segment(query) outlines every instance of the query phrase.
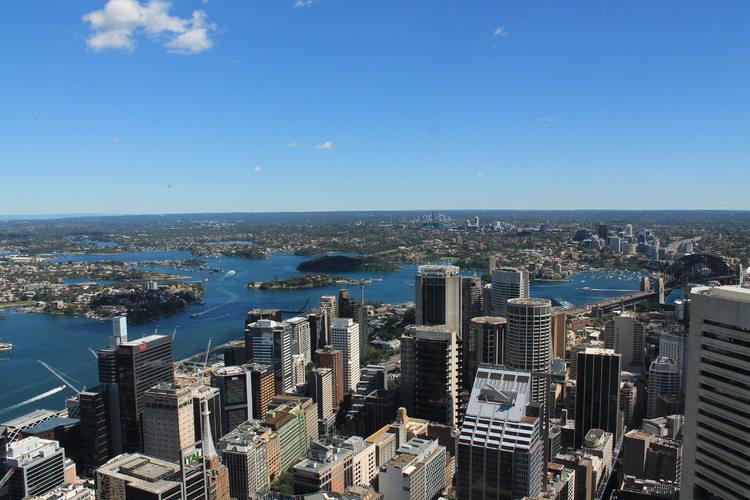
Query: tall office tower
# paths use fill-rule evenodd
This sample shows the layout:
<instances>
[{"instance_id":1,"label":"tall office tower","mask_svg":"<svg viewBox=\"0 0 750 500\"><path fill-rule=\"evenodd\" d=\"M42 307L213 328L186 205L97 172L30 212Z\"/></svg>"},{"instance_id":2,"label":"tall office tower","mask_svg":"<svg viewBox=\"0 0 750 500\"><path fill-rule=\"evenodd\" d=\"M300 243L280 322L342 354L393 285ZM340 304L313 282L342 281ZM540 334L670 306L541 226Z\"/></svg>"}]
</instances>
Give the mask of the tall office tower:
<instances>
[{"instance_id":1,"label":"tall office tower","mask_svg":"<svg viewBox=\"0 0 750 500\"><path fill-rule=\"evenodd\" d=\"M623 427L632 428L635 421L636 411L638 399L638 388L631 381L621 381L619 400L620 398L620 409L623 415Z\"/></svg>"},{"instance_id":2,"label":"tall office tower","mask_svg":"<svg viewBox=\"0 0 750 500\"><path fill-rule=\"evenodd\" d=\"M414 437L396 450L396 456L382 466L378 476L379 490L386 499L407 500L430 500L436 497L445 487L447 482L446 467L446 448L438 444L438 441Z\"/></svg>"},{"instance_id":3,"label":"tall office tower","mask_svg":"<svg viewBox=\"0 0 750 500\"><path fill-rule=\"evenodd\" d=\"M328 424L332 419L334 415L333 392L333 370L329 368L315 368L309 372L308 376L309 384L309 394L318 406L318 419Z\"/></svg>"},{"instance_id":4,"label":"tall office tower","mask_svg":"<svg viewBox=\"0 0 750 500\"><path fill-rule=\"evenodd\" d=\"M552 314L552 345L553 357L560 358L564 364L567 359L567 313L557 311Z\"/></svg>"},{"instance_id":5,"label":"tall office tower","mask_svg":"<svg viewBox=\"0 0 750 500\"><path fill-rule=\"evenodd\" d=\"M161 383L174 383L172 345L172 336L151 335L139 339L123 342L98 351L99 382L107 385L110 398L110 414L112 418L113 455L125 452L130 453L143 450L143 395L147 389Z\"/></svg>"},{"instance_id":6,"label":"tall office tower","mask_svg":"<svg viewBox=\"0 0 750 500\"><path fill-rule=\"evenodd\" d=\"M621 355L610 349L588 348L582 352L578 352L577 367L578 377L576 381L576 399L574 448L578 449L583 445L586 434L592 429L600 429L610 433L618 440L621 430L620 413L620 391Z\"/></svg>"},{"instance_id":7,"label":"tall office tower","mask_svg":"<svg viewBox=\"0 0 750 500\"><path fill-rule=\"evenodd\" d=\"M188 464L171 462L139 454L123 454L114 458L98 469L95 476L96 490L96 498L101 500L122 499L163 500L201 500L207 498L206 483L202 460L196 460Z\"/></svg>"},{"instance_id":8,"label":"tall office tower","mask_svg":"<svg viewBox=\"0 0 750 500\"><path fill-rule=\"evenodd\" d=\"M677 364L671 359L667 357L661 356L653 361L649 369L648 376L649 376L647 393L648 397L647 411L646 418L654 418L667 415L659 415L657 411L657 398L664 396L679 397L682 384L682 372Z\"/></svg>"},{"instance_id":9,"label":"tall office tower","mask_svg":"<svg viewBox=\"0 0 750 500\"><path fill-rule=\"evenodd\" d=\"M462 320L461 325L460 335L464 340L469 333L471 321L474 318L483 316L482 311L482 298L483 284L480 277L470 277L462 276L461 280L462 296L461 301L462 307L461 316Z\"/></svg>"},{"instance_id":10,"label":"tall office tower","mask_svg":"<svg viewBox=\"0 0 750 500\"><path fill-rule=\"evenodd\" d=\"M299 355L303 356L305 366L312 361L312 352L310 344L310 325L306 318L298 316L282 321L289 326L292 334L292 355Z\"/></svg>"},{"instance_id":11,"label":"tall office tower","mask_svg":"<svg viewBox=\"0 0 750 500\"><path fill-rule=\"evenodd\" d=\"M319 308L323 317L323 331L326 339L329 339L329 330L331 322L333 319L337 318L338 310L338 304L335 296L321 296L319 304Z\"/></svg>"},{"instance_id":12,"label":"tall office tower","mask_svg":"<svg viewBox=\"0 0 750 500\"><path fill-rule=\"evenodd\" d=\"M506 366L511 369L533 372L549 373L552 361L551 315L552 309L550 301L546 299L526 298L517 298L507 300L507 326L505 356ZM533 377L532 388L532 401L536 403L544 403L546 399L546 380L541 377Z\"/></svg>"},{"instance_id":13,"label":"tall office tower","mask_svg":"<svg viewBox=\"0 0 750 500\"><path fill-rule=\"evenodd\" d=\"M260 320L247 326L245 330L245 339L247 358L250 362L271 366L274 372L275 394L282 394L293 389L292 368L292 331L289 324L270 320Z\"/></svg>"},{"instance_id":14,"label":"tall office tower","mask_svg":"<svg viewBox=\"0 0 750 500\"><path fill-rule=\"evenodd\" d=\"M4 477L6 473L7 455L7 448L9 437L8 427L4 426L0 426L0 474ZM0 500L7 500L8 492L8 487L7 482L0 485Z\"/></svg>"},{"instance_id":15,"label":"tall office tower","mask_svg":"<svg viewBox=\"0 0 750 500\"><path fill-rule=\"evenodd\" d=\"M150 456L177 463L181 462L181 452L188 454L193 451L196 440L195 427L195 421L192 392L187 388L178 388L170 384L161 384L146 390L143 397L144 401L144 453Z\"/></svg>"},{"instance_id":16,"label":"tall office tower","mask_svg":"<svg viewBox=\"0 0 750 500\"><path fill-rule=\"evenodd\" d=\"M350 318L340 318L332 320L330 328L330 338L332 347L341 350L342 354L343 372L343 382L345 392L354 392L358 383L360 378L359 361L360 357L359 344L359 326Z\"/></svg>"},{"instance_id":17,"label":"tall office tower","mask_svg":"<svg viewBox=\"0 0 750 500\"><path fill-rule=\"evenodd\" d=\"M274 395L274 380L273 371L268 365L250 364L239 367L235 366L215 368L211 374L211 385L219 389L222 412L222 419L221 434L225 434L233 429L246 420L265 418L265 414Z\"/></svg>"},{"instance_id":18,"label":"tall office tower","mask_svg":"<svg viewBox=\"0 0 750 500\"><path fill-rule=\"evenodd\" d=\"M95 470L113 457L110 419L109 395L105 385L100 385L91 389L83 391L79 394L79 403L80 415L82 460L80 473L82 477L92 478Z\"/></svg>"},{"instance_id":19,"label":"tall office tower","mask_svg":"<svg viewBox=\"0 0 750 500\"><path fill-rule=\"evenodd\" d=\"M315 351L314 357L314 361L317 367L332 369L333 375L333 407L338 408L344 398L343 360L343 352L339 349L335 349L331 346L326 346Z\"/></svg>"},{"instance_id":20,"label":"tall office tower","mask_svg":"<svg viewBox=\"0 0 750 500\"><path fill-rule=\"evenodd\" d=\"M632 238L633 236L633 229L632 224L626 224L625 229L625 237L628 238Z\"/></svg>"},{"instance_id":21,"label":"tall office tower","mask_svg":"<svg viewBox=\"0 0 750 500\"><path fill-rule=\"evenodd\" d=\"M8 491L10 500L20 500L28 496L35 496L44 494L65 482L66 459L64 449L60 447L59 442L31 436L7 445L7 468L16 467L15 471L8 480Z\"/></svg>"},{"instance_id":22,"label":"tall office tower","mask_svg":"<svg viewBox=\"0 0 750 500\"><path fill-rule=\"evenodd\" d=\"M457 425L459 402L458 394L459 384L459 360L458 337L454 329L446 325L436 326L415 326L407 327L405 335L401 337L402 387L402 397L406 408L412 417L453 425Z\"/></svg>"},{"instance_id":23,"label":"tall office tower","mask_svg":"<svg viewBox=\"0 0 750 500\"><path fill-rule=\"evenodd\" d=\"M328 344L327 337L326 337L324 316L320 308L316 308L313 312L305 315L306 318L309 324L310 332L310 342L311 350L314 354L315 349L323 347Z\"/></svg>"},{"instance_id":24,"label":"tall office tower","mask_svg":"<svg viewBox=\"0 0 750 500\"><path fill-rule=\"evenodd\" d=\"M465 365L465 372L463 376L463 384L469 391L473 387L473 383L479 363L500 364L505 364L505 339L507 322L505 318L489 316L471 318L468 339L464 339L464 353L468 355L468 361Z\"/></svg>"},{"instance_id":25,"label":"tall office tower","mask_svg":"<svg viewBox=\"0 0 750 500\"><path fill-rule=\"evenodd\" d=\"M659 355L670 358L675 362L682 372L682 381L680 394L684 396L686 387L687 367L688 343L687 333L684 330L676 329L671 332L660 334Z\"/></svg>"},{"instance_id":26,"label":"tall office tower","mask_svg":"<svg viewBox=\"0 0 750 500\"><path fill-rule=\"evenodd\" d=\"M750 343L750 290L731 286L718 286L713 288L697 287L691 292L687 391L685 416L681 499L721 498L726 499L750 498L750 441L747 430L750 426L750 381L750 358L747 354Z\"/></svg>"},{"instance_id":27,"label":"tall office tower","mask_svg":"<svg viewBox=\"0 0 750 500\"><path fill-rule=\"evenodd\" d=\"M612 319L605 324L605 347L608 349L613 349L618 353L622 354L622 368L626 370L643 372L644 368L644 327L642 323L636 320L632 313L625 313Z\"/></svg>"},{"instance_id":28,"label":"tall office tower","mask_svg":"<svg viewBox=\"0 0 750 500\"><path fill-rule=\"evenodd\" d=\"M491 304L491 316L507 317L507 301L510 299L529 297L529 276L528 271L524 269L509 268L491 269L492 279Z\"/></svg>"},{"instance_id":29,"label":"tall office tower","mask_svg":"<svg viewBox=\"0 0 750 500\"><path fill-rule=\"evenodd\" d=\"M269 463L273 461L270 446L270 429L261 427L259 421L251 420L244 423L221 438L219 445L222 461L229 469L230 493L232 498L243 499L254 498L256 493L266 489L270 486L269 475ZM278 462L278 448L276 453L275 462ZM278 447L278 439L273 440Z\"/></svg>"},{"instance_id":30,"label":"tall office tower","mask_svg":"<svg viewBox=\"0 0 750 500\"><path fill-rule=\"evenodd\" d=\"M367 312L364 306L364 283L361 283L361 301L350 297L348 289L342 289L339 291L338 306L338 318L352 318L359 326L359 337L360 353L366 352L368 343L368 329Z\"/></svg>"},{"instance_id":31,"label":"tall office tower","mask_svg":"<svg viewBox=\"0 0 750 500\"><path fill-rule=\"evenodd\" d=\"M123 315L112 318L113 333L113 337L114 337L120 340L116 344L127 342L128 337L127 326L127 317Z\"/></svg>"},{"instance_id":32,"label":"tall office tower","mask_svg":"<svg viewBox=\"0 0 750 500\"><path fill-rule=\"evenodd\" d=\"M457 497L463 500L508 500L525 497L537 497L541 490L543 471L544 438L542 431L542 419L526 411L532 406L532 381L528 373L506 370L501 367L483 364L479 367L469 401L458 442Z\"/></svg>"},{"instance_id":33,"label":"tall office tower","mask_svg":"<svg viewBox=\"0 0 750 500\"><path fill-rule=\"evenodd\" d=\"M449 265L426 265L417 267L419 274L415 277L416 303L416 325L448 325L459 335L461 327L461 278L458 267Z\"/></svg>"},{"instance_id":34,"label":"tall office tower","mask_svg":"<svg viewBox=\"0 0 750 500\"><path fill-rule=\"evenodd\" d=\"M606 224L600 223L597 227L597 235L600 240L602 240L607 241L608 235L609 234L608 227Z\"/></svg>"}]
</instances>

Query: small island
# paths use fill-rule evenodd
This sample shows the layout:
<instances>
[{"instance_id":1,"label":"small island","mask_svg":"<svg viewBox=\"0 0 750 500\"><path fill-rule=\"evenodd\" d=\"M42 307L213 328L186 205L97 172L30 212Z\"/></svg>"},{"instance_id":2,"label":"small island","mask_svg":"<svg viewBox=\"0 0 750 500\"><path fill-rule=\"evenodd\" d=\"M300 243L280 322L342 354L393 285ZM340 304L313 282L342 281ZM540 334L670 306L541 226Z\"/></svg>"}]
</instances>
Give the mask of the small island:
<instances>
[{"instance_id":1,"label":"small island","mask_svg":"<svg viewBox=\"0 0 750 500\"><path fill-rule=\"evenodd\" d=\"M328 255L302 262L297 266L297 270L309 272L341 272L364 271L400 271L399 267L379 256L367 256L351 257L339 255Z\"/></svg>"},{"instance_id":2,"label":"small island","mask_svg":"<svg viewBox=\"0 0 750 500\"><path fill-rule=\"evenodd\" d=\"M247 288L259 288L265 290L296 290L335 285L338 284L358 284L362 280L353 280L340 276L330 276L325 274L313 273L308 273L300 276L293 276L284 280L279 280L275 278L258 284L254 282L248 283Z\"/></svg>"}]
</instances>

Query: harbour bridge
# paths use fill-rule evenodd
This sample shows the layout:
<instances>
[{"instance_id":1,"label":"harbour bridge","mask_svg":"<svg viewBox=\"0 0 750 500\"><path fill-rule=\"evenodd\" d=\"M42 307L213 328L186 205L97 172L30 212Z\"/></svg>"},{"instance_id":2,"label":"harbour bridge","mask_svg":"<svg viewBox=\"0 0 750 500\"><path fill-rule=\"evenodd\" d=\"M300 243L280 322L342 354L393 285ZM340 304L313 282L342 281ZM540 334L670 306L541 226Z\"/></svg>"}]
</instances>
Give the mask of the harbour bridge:
<instances>
[{"instance_id":1,"label":"harbour bridge","mask_svg":"<svg viewBox=\"0 0 750 500\"><path fill-rule=\"evenodd\" d=\"M561 310L568 315L573 316L590 312L596 308L604 313L617 309L623 310L641 302L656 302L663 304L671 291L680 288L701 283L716 282L723 284L729 284L737 280L741 271L739 267L733 270L721 257L707 254L690 254L682 257L673 263L661 273L650 276L646 285L646 279L642 283L642 290L591 303L566 308Z\"/></svg>"}]
</instances>

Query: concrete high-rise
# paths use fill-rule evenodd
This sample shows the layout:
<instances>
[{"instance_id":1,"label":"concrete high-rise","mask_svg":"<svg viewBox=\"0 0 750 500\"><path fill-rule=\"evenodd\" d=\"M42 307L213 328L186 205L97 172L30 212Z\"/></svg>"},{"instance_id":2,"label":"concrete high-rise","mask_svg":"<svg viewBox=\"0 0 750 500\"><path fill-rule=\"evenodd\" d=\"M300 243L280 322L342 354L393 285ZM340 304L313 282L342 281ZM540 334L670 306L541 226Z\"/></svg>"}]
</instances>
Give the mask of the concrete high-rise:
<instances>
[{"instance_id":1,"label":"concrete high-rise","mask_svg":"<svg viewBox=\"0 0 750 500\"><path fill-rule=\"evenodd\" d=\"M505 318L486 316L471 318L468 336L464 340L464 352L466 360L462 385L470 391L472 387L478 365L482 363L491 364L505 364L505 339L507 322Z\"/></svg>"},{"instance_id":2,"label":"concrete high-rise","mask_svg":"<svg viewBox=\"0 0 750 500\"><path fill-rule=\"evenodd\" d=\"M667 357L673 360L681 370L683 376L680 394L684 395L686 386L687 368L688 342L687 332L680 329L676 329L673 331L660 334L659 349L659 355Z\"/></svg>"},{"instance_id":3,"label":"concrete high-rise","mask_svg":"<svg viewBox=\"0 0 750 500\"><path fill-rule=\"evenodd\" d=\"M265 414L274 395L274 381L273 370L268 366L255 363L246 365L215 368L211 374L211 384L219 389L219 395L221 403L221 413L222 419L221 434L226 434L243 422L252 419L260 419L265 418Z\"/></svg>"},{"instance_id":4,"label":"concrete high-rise","mask_svg":"<svg viewBox=\"0 0 750 500\"><path fill-rule=\"evenodd\" d=\"M462 295L462 278L458 273L460 268L450 265L424 265L417 268L419 273L415 278L415 322L419 325L449 325L459 336L461 331Z\"/></svg>"},{"instance_id":5,"label":"concrete high-rise","mask_svg":"<svg viewBox=\"0 0 750 500\"><path fill-rule=\"evenodd\" d=\"M144 394L144 450L147 455L178 463L181 461L181 452L191 452L196 442L193 396L191 390L187 388L178 388L171 385L161 384L147 390Z\"/></svg>"},{"instance_id":6,"label":"concrete high-rise","mask_svg":"<svg viewBox=\"0 0 750 500\"><path fill-rule=\"evenodd\" d=\"M342 353L343 375L344 392L354 392L360 379L359 361L360 357L359 344L359 325L350 318L338 318L331 321L329 334L332 347L339 349Z\"/></svg>"},{"instance_id":7,"label":"concrete high-rise","mask_svg":"<svg viewBox=\"0 0 750 500\"><path fill-rule=\"evenodd\" d=\"M614 350L622 355L622 367L624 370L644 372L644 325L640 322L636 320L632 313L626 313L614 318L606 323L604 335L605 348Z\"/></svg>"},{"instance_id":8,"label":"concrete high-rise","mask_svg":"<svg viewBox=\"0 0 750 500\"><path fill-rule=\"evenodd\" d=\"M750 290L732 286L696 287L691 293L687 390L685 416L681 499L711 498L738 499L750 498L750 433L750 338Z\"/></svg>"},{"instance_id":9,"label":"concrete high-rise","mask_svg":"<svg viewBox=\"0 0 750 500\"><path fill-rule=\"evenodd\" d=\"M492 280L491 301L491 316L507 317L507 302L509 299L524 298L529 298L529 274L527 270L514 268L501 268L497 269L491 269Z\"/></svg>"},{"instance_id":10,"label":"concrete high-rise","mask_svg":"<svg viewBox=\"0 0 750 500\"><path fill-rule=\"evenodd\" d=\"M653 361L648 371L649 381L647 392L648 396L646 418L650 419L665 415L659 415L657 411L657 399L662 396L680 397L682 382L682 372L677 364L671 359L661 355L659 358Z\"/></svg>"},{"instance_id":11,"label":"concrete high-rise","mask_svg":"<svg viewBox=\"0 0 750 500\"><path fill-rule=\"evenodd\" d=\"M332 369L332 382L333 398L332 403L334 408L338 408L344 398L343 363L343 352L339 349L335 349L331 346L327 346L315 351L314 356L314 361L317 367Z\"/></svg>"},{"instance_id":12,"label":"concrete high-rise","mask_svg":"<svg viewBox=\"0 0 750 500\"><path fill-rule=\"evenodd\" d=\"M304 360L304 364L306 365L312 361L312 352L310 342L310 325L307 318L299 316L282 321L289 326L292 336L292 355L301 355Z\"/></svg>"},{"instance_id":13,"label":"concrete high-rise","mask_svg":"<svg viewBox=\"0 0 750 500\"><path fill-rule=\"evenodd\" d=\"M526 298L517 298L507 300L507 324L505 358L505 364L509 369L546 373L550 371L552 360L552 339L551 334L552 310L551 303L548 299ZM532 401L536 403L544 403L546 399L546 380L542 377L533 377L532 388Z\"/></svg>"},{"instance_id":14,"label":"concrete high-rise","mask_svg":"<svg viewBox=\"0 0 750 500\"><path fill-rule=\"evenodd\" d=\"M464 500L509 500L526 497L537 497L542 490L544 442L542 430L542 419L527 410L535 406L532 402L532 380L528 373L503 369L500 365L483 365L479 367L469 401L458 442L457 498Z\"/></svg>"},{"instance_id":15,"label":"concrete high-rise","mask_svg":"<svg viewBox=\"0 0 750 500\"><path fill-rule=\"evenodd\" d=\"M583 445L586 434L592 429L600 429L610 433L617 439L621 432L620 409L620 393L621 355L609 349L588 348L577 354L577 363L575 427L574 447L578 449Z\"/></svg>"},{"instance_id":16,"label":"concrete high-rise","mask_svg":"<svg viewBox=\"0 0 750 500\"><path fill-rule=\"evenodd\" d=\"M10 477L8 482L9 492L9 500L21 500L26 497L41 495L51 490L65 482L66 459L64 449L60 447L59 442L31 436L9 444L7 450L7 464L9 468L16 467L15 471Z\"/></svg>"},{"instance_id":17,"label":"concrete high-rise","mask_svg":"<svg viewBox=\"0 0 750 500\"><path fill-rule=\"evenodd\" d=\"M405 335L401 337L402 393L404 404L411 416L452 425L457 425L459 402L458 394L459 386L459 367L460 353L457 334L449 325L437 326L413 326L407 328Z\"/></svg>"}]
</instances>

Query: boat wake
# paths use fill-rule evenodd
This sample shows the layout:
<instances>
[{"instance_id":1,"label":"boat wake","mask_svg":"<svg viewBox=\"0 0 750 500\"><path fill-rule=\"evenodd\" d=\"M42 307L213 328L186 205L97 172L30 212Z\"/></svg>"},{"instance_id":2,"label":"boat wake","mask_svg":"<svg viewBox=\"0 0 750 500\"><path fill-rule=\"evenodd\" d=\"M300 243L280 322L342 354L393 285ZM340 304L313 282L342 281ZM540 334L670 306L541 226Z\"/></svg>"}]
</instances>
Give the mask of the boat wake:
<instances>
[{"instance_id":1,"label":"boat wake","mask_svg":"<svg viewBox=\"0 0 750 500\"><path fill-rule=\"evenodd\" d=\"M65 385L61 385L51 390L31 398L27 400L5 408L2 410L0 410L0 415L6 412L20 407L39 400L47 397L57 393L61 391L65 388Z\"/></svg>"}]
</instances>

